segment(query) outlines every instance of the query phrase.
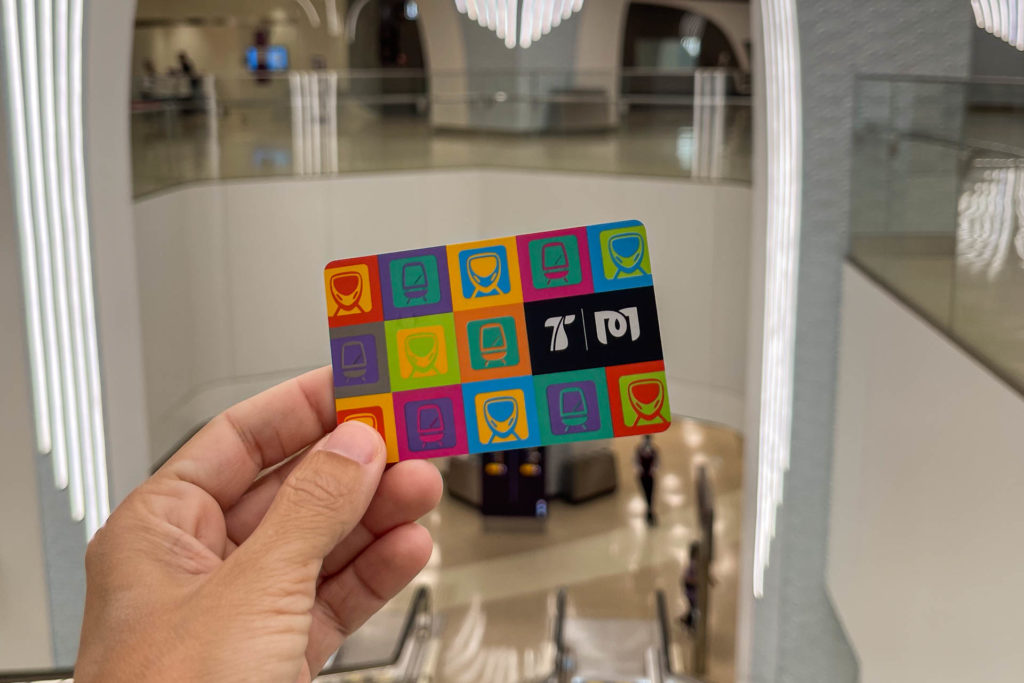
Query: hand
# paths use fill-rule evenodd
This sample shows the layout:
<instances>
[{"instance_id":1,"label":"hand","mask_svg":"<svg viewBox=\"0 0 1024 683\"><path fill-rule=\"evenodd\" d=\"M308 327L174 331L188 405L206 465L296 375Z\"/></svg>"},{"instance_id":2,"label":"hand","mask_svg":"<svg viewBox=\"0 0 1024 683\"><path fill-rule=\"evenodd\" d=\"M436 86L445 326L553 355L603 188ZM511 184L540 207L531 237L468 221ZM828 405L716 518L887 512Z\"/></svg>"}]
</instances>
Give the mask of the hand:
<instances>
[{"instance_id":1,"label":"hand","mask_svg":"<svg viewBox=\"0 0 1024 683\"><path fill-rule=\"evenodd\" d=\"M86 551L87 595L76 676L76 682L197 681L309 682L344 639L415 577L429 559L432 545L428 531L414 522L437 504L441 491L440 475L432 465L419 461L402 462L386 470L384 442L372 428L355 421L336 427L330 367L302 375L235 406L213 419L116 509ZM319 439L304 452L263 476L258 476Z\"/></svg>"}]
</instances>

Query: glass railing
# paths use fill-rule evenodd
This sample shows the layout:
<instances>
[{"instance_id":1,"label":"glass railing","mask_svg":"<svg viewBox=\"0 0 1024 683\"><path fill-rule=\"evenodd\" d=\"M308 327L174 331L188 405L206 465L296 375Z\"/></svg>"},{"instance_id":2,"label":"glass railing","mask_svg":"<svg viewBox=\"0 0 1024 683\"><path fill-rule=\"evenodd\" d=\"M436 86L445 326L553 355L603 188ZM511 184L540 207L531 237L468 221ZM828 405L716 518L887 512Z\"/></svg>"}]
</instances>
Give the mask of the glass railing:
<instances>
[{"instance_id":1,"label":"glass railing","mask_svg":"<svg viewBox=\"0 0 1024 683\"><path fill-rule=\"evenodd\" d=\"M857 82L852 179L851 229L849 256L856 265L964 347L1018 391L1024 391L1024 80L960 81L922 78L864 77Z\"/></svg>"},{"instance_id":2,"label":"glass railing","mask_svg":"<svg viewBox=\"0 0 1024 683\"><path fill-rule=\"evenodd\" d=\"M557 70L432 72L405 69L364 71L311 71L269 75L207 76L198 79L156 78L134 84L131 121L134 193L137 197L181 184L207 180L438 168L489 167L638 174L744 182L750 181L751 119L747 80L743 73L722 69L676 70L628 69L613 73Z\"/></svg>"}]
</instances>

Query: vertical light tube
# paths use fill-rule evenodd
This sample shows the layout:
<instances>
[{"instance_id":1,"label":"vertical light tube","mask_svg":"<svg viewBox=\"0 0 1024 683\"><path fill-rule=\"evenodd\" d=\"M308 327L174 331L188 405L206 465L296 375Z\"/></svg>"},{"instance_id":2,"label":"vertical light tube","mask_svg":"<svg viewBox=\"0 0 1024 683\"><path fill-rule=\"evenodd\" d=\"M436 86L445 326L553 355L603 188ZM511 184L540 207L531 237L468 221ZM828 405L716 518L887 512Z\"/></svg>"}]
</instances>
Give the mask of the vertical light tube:
<instances>
[{"instance_id":1,"label":"vertical light tube","mask_svg":"<svg viewBox=\"0 0 1024 683\"><path fill-rule=\"evenodd\" d=\"M44 339L41 319L41 303L37 249L33 227L31 182L28 159L25 107L17 7L14 0L3 0L4 41L6 70L5 77L10 105L12 160L14 169L15 203L19 233L19 245L26 312L29 359L33 390L33 402L37 449L39 453L50 453L52 448L50 411Z\"/></svg>"},{"instance_id":2,"label":"vertical light tube","mask_svg":"<svg viewBox=\"0 0 1024 683\"><path fill-rule=\"evenodd\" d=\"M338 136L337 124L338 104L337 88L338 84L338 74L335 70L328 74L327 106L326 110L328 118L328 151L329 159L328 170L333 173L337 173L339 169Z\"/></svg>"},{"instance_id":3,"label":"vertical light tube","mask_svg":"<svg viewBox=\"0 0 1024 683\"><path fill-rule=\"evenodd\" d=\"M520 18L519 39L519 46L525 49L529 48L532 43L532 36L533 14L535 0L523 0L522 13Z\"/></svg>"},{"instance_id":4,"label":"vertical light tube","mask_svg":"<svg viewBox=\"0 0 1024 683\"><path fill-rule=\"evenodd\" d=\"M754 549L753 594L759 598L763 596L765 573L769 564L771 541L775 534L778 509L782 502L785 472L789 466L791 436L798 265L802 160L800 117L799 61L797 54L797 26L793 0L762 0L766 81L767 215L764 328L763 332L761 418L758 440L758 478Z\"/></svg>"},{"instance_id":5,"label":"vertical light tube","mask_svg":"<svg viewBox=\"0 0 1024 683\"><path fill-rule=\"evenodd\" d=\"M80 464L77 468L71 462L72 482L76 468L79 472L84 500L84 509L87 528L97 526L99 509L94 470L96 455L93 451L92 422L88 413L89 395L87 372L87 356L84 327L83 291L80 273L79 232L81 228L76 217L72 192L70 125L70 33L68 0L53 0L53 62L55 106L57 178L60 195L60 206L64 236L69 320L75 385L74 402L70 409L75 415L78 430L73 436L77 441Z\"/></svg>"},{"instance_id":6,"label":"vertical light tube","mask_svg":"<svg viewBox=\"0 0 1024 683\"><path fill-rule=\"evenodd\" d=\"M215 75L207 74L203 79L203 88L206 101L207 127L207 150L210 178L215 179L220 179L220 157L218 104Z\"/></svg>"},{"instance_id":7,"label":"vertical light tube","mask_svg":"<svg viewBox=\"0 0 1024 683\"><path fill-rule=\"evenodd\" d=\"M288 76L291 104L292 137L293 155L293 171L298 175L305 174L304 132L302 104L301 77L297 71L291 71Z\"/></svg>"},{"instance_id":8,"label":"vertical light tube","mask_svg":"<svg viewBox=\"0 0 1024 683\"><path fill-rule=\"evenodd\" d=\"M43 149L40 125L39 79L37 61L35 8L33 0L20 0L22 62L24 69L25 117L27 122L28 158L33 201L34 230L41 297L42 329L46 361L48 394L50 404L51 444L51 456L56 487L64 490L69 484L69 470L66 429L64 419L65 404L61 381L53 287L52 257L43 172Z\"/></svg>"},{"instance_id":9,"label":"vertical light tube","mask_svg":"<svg viewBox=\"0 0 1024 683\"><path fill-rule=\"evenodd\" d=\"M518 22L518 0L507 0L508 4L508 8L506 32L506 47L510 49L514 48L517 42Z\"/></svg>"},{"instance_id":10,"label":"vertical light tube","mask_svg":"<svg viewBox=\"0 0 1024 683\"><path fill-rule=\"evenodd\" d=\"M309 105L308 109L310 118L310 129L311 133L310 144L312 152L313 166L316 173L323 173L321 138L321 127L322 119L320 103L320 86L322 82L320 72L312 71L305 74L309 84L308 88L310 95Z\"/></svg>"},{"instance_id":11,"label":"vertical light tube","mask_svg":"<svg viewBox=\"0 0 1024 683\"><path fill-rule=\"evenodd\" d=\"M82 89L83 81L83 48L84 0L69 0L69 67L73 193L77 226L80 289L83 313L88 387L88 400L83 408L92 424L92 472L96 494L96 511L94 524L86 523L86 535L89 539L110 514L110 507L102 392L100 374L89 223L87 205L84 154L83 103Z\"/></svg>"},{"instance_id":12,"label":"vertical light tube","mask_svg":"<svg viewBox=\"0 0 1024 683\"><path fill-rule=\"evenodd\" d=\"M73 520L80 521L85 518L85 496L82 465L81 438L78 416L77 395L74 366L75 362L71 328L72 324L69 295L67 246L70 242L64 228L61 211L57 151L56 113L54 77L53 40L54 29L52 0L38 0L38 33L39 68L44 157L43 161L52 254L52 273L55 297L61 383L65 404L64 412L69 470L69 495Z\"/></svg>"}]
</instances>

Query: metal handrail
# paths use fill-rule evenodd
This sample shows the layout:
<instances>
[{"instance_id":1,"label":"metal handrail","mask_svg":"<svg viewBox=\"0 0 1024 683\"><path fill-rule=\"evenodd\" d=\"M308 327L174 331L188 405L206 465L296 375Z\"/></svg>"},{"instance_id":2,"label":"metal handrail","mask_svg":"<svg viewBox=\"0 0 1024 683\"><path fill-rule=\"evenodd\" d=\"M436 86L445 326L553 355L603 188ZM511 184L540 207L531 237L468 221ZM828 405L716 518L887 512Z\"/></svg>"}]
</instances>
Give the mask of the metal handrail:
<instances>
[{"instance_id":1,"label":"metal handrail","mask_svg":"<svg viewBox=\"0 0 1024 683\"><path fill-rule=\"evenodd\" d=\"M560 683L565 680L571 669L571 660L569 651L565 641L565 626L567 595L566 589L562 587L558 591L556 595L555 612L552 627L552 639L555 649L555 659L552 672L547 680L551 683Z\"/></svg>"},{"instance_id":2,"label":"metal handrail","mask_svg":"<svg viewBox=\"0 0 1024 683\"><path fill-rule=\"evenodd\" d=\"M367 663L326 667L319 673L318 677L375 669L383 669L392 667L399 663L410 639L421 624L421 616L429 615L431 610L430 590L425 586L419 586L416 591L408 609L400 635L391 656L385 659Z\"/></svg>"},{"instance_id":3,"label":"metal handrail","mask_svg":"<svg viewBox=\"0 0 1024 683\"><path fill-rule=\"evenodd\" d=\"M73 669L69 668L56 668L47 670L32 670L17 672L8 672L0 673L0 683L22 683L61 682L73 680Z\"/></svg>"},{"instance_id":4,"label":"metal handrail","mask_svg":"<svg viewBox=\"0 0 1024 683\"><path fill-rule=\"evenodd\" d=\"M657 589L655 593L658 633L659 642L657 646L661 680L667 683L700 683L699 679L690 676L684 673L675 671L672 665L671 649L670 622L665 594L662 589Z\"/></svg>"},{"instance_id":5,"label":"metal handrail","mask_svg":"<svg viewBox=\"0 0 1024 683\"><path fill-rule=\"evenodd\" d=\"M429 589L421 585L416 591L408 609L398 641L390 658L373 662L350 665L334 666L323 669L314 680L321 681L327 676L350 674L359 672L384 671L395 667L405 659L413 661L413 654L409 652L415 634L419 631L429 631L430 626L431 602ZM55 668L47 670L33 670L0 673L0 683L73 683L74 672L72 668Z\"/></svg>"}]
</instances>

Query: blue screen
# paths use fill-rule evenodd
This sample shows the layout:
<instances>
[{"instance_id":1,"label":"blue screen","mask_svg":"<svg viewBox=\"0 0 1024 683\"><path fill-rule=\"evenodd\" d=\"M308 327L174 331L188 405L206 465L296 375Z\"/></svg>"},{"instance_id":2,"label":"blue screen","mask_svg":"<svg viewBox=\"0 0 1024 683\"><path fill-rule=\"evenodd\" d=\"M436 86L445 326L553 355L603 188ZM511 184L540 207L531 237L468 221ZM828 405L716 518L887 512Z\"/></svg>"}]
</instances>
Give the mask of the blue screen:
<instances>
[{"instance_id":1,"label":"blue screen","mask_svg":"<svg viewBox=\"0 0 1024 683\"><path fill-rule=\"evenodd\" d=\"M252 71L258 70L260 63L260 53L263 52L266 69L270 71L283 71L288 69L288 51L284 46L278 45L273 45L262 49L255 46L250 46L246 52L246 58L247 68Z\"/></svg>"}]
</instances>

